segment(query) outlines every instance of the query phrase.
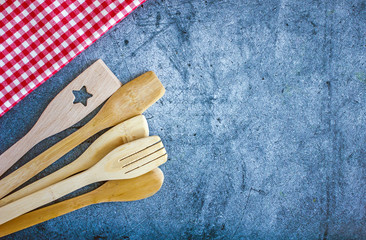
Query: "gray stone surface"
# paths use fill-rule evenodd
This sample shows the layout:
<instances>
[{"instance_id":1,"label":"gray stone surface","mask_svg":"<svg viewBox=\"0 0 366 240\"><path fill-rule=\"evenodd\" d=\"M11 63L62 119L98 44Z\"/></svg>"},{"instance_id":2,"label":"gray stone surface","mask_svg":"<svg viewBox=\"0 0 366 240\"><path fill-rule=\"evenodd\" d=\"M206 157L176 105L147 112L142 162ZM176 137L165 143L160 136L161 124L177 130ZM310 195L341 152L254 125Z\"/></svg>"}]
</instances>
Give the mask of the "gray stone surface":
<instances>
[{"instance_id":1,"label":"gray stone surface","mask_svg":"<svg viewBox=\"0 0 366 240\"><path fill-rule=\"evenodd\" d=\"M366 44L366 5L364 0L315 1L275 0L219 1L209 0L178 1L149 0L130 15L0 119L0 152L5 151L31 128L45 107L58 92L96 59L101 57L124 84L147 70L154 70L166 87L166 95L145 113L152 133L161 136L169 153L169 160L162 168L165 174L165 182L160 192L148 199L129 203L110 203L91 206L38 225L9 236L4 239L275 239L366 239L366 233ZM91 118L95 111L86 120L38 145L23 157L18 167L75 130ZM68 154L37 177L43 176L76 158L97 137L96 135Z\"/></svg>"}]
</instances>

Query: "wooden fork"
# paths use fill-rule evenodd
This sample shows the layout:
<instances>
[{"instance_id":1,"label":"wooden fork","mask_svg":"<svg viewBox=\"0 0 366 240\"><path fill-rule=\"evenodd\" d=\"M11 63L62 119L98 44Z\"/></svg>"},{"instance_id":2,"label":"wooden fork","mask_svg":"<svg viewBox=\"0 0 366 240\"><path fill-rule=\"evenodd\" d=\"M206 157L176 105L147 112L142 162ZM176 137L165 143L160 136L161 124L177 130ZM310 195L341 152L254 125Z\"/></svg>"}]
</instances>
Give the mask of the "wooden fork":
<instances>
[{"instance_id":1,"label":"wooden fork","mask_svg":"<svg viewBox=\"0 0 366 240\"><path fill-rule=\"evenodd\" d=\"M79 174L73 176L57 183L32 194L8 204L0 208L0 225L21 215L55 200L84 186L100 181L126 179L137 177L150 171L156 168L167 161L167 153L158 135L145 138L139 139L116 148L108 154L101 160L91 168Z\"/></svg>"}]
</instances>

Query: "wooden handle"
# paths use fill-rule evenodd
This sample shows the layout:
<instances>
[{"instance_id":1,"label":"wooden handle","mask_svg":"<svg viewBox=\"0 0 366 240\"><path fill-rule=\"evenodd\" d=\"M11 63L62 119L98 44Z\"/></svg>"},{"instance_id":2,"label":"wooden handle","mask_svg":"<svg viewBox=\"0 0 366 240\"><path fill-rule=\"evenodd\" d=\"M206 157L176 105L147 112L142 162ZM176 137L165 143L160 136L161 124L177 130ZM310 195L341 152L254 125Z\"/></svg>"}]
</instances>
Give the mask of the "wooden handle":
<instances>
[{"instance_id":1,"label":"wooden handle","mask_svg":"<svg viewBox=\"0 0 366 240\"><path fill-rule=\"evenodd\" d=\"M74 166L79 164L74 162L73 162L68 165L49 175L36 181L31 184L26 186L15 192L7 196L0 200L0 207L15 201L33 193L50 186L68 177L80 172L81 171L86 169L81 169L77 167Z\"/></svg>"},{"instance_id":2,"label":"wooden handle","mask_svg":"<svg viewBox=\"0 0 366 240\"><path fill-rule=\"evenodd\" d=\"M84 195L82 195L77 197L60 202L43 208L38 209L34 211L27 213L9 221L1 225L0 226L0 238L7 235L35 225L49 220L63 215L73 211L84 207L90 205L89 199Z\"/></svg>"},{"instance_id":3,"label":"wooden handle","mask_svg":"<svg viewBox=\"0 0 366 240\"><path fill-rule=\"evenodd\" d=\"M94 182L94 177L87 172L82 173L74 176L64 180L44 189L13 202L0 208L0 225L13 219L23 214L42 206L55 200L82 187Z\"/></svg>"},{"instance_id":4,"label":"wooden handle","mask_svg":"<svg viewBox=\"0 0 366 240\"><path fill-rule=\"evenodd\" d=\"M84 153L74 161L53 173L7 196L0 200L0 207L49 186L58 182L68 177L91 167L111 151L115 148L123 144L140 138L147 137L149 134L148 124L144 116L140 115L121 123L109 130L92 143Z\"/></svg>"},{"instance_id":5,"label":"wooden handle","mask_svg":"<svg viewBox=\"0 0 366 240\"><path fill-rule=\"evenodd\" d=\"M80 129L59 142L33 159L29 162L24 165L1 180L0 181L0 199L6 195L31 178L37 174L57 160L65 154L93 135L101 130L94 125L92 120ZM90 126L95 126L95 128Z\"/></svg>"},{"instance_id":6,"label":"wooden handle","mask_svg":"<svg viewBox=\"0 0 366 240\"><path fill-rule=\"evenodd\" d=\"M33 128L22 138L8 149L2 154L0 156L0 176L2 175L13 165L32 148L40 141L43 139L41 135L34 134L32 130L35 128Z\"/></svg>"}]
</instances>

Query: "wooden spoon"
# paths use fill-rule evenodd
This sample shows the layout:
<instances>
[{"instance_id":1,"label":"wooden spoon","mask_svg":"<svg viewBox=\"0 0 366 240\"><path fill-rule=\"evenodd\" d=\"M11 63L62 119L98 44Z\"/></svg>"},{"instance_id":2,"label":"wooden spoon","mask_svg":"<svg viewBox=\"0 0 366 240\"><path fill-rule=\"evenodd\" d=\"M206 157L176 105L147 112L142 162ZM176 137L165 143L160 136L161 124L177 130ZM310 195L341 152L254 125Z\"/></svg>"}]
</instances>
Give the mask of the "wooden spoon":
<instances>
[{"instance_id":1,"label":"wooden spoon","mask_svg":"<svg viewBox=\"0 0 366 240\"><path fill-rule=\"evenodd\" d=\"M9 203L56 183L66 178L91 167L95 164L115 148L125 143L141 138L147 137L149 134L148 124L144 116L140 115L120 123L109 130L92 143L84 153L74 161L55 172L7 196L0 200L0 206L3 206Z\"/></svg>"},{"instance_id":2,"label":"wooden spoon","mask_svg":"<svg viewBox=\"0 0 366 240\"><path fill-rule=\"evenodd\" d=\"M124 85L112 95L95 117L77 131L70 135L42 153L32 160L4 178L0 182L0 199L47 167L78 145L96 133L104 129L115 125L134 116L141 114L164 94L165 90L163 86L157 77L153 72L148 72Z\"/></svg>"},{"instance_id":3,"label":"wooden spoon","mask_svg":"<svg viewBox=\"0 0 366 240\"><path fill-rule=\"evenodd\" d=\"M82 187L99 181L127 179L137 177L150 171L156 168L167 161L167 154L159 136L152 136L145 138L139 139L116 148L108 154L94 166L87 170L25 197L8 204L0 208L0 225L30 211L55 200Z\"/></svg>"},{"instance_id":4,"label":"wooden spoon","mask_svg":"<svg viewBox=\"0 0 366 240\"><path fill-rule=\"evenodd\" d=\"M97 107L110 97L112 94L120 88L122 84L106 65L102 60L98 60L83 72L63 89L49 104L31 130L15 144L0 155L0 176L34 146L41 141L46 138L64 130L70 127L85 117ZM84 107L82 103L73 104L74 96L73 91L82 89L84 86L88 92L92 94L92 97L87 100L87 105Z\"/></svg>"},{"instance_id":5,"label":"wooden spoon","mask_svg":"<svg viewBox=\"0 0 366 240\"><path fill-rule=\"evenodd\" d=\"M163 172L158 168L139 177L130 179L109 181L104 184L95 190L77 197L60 202L28 213L18 217L10 221L0 225L0 237L2 237L21 230L60 216L81 208L94 204L105 202L119 202L140 200L154 195L162 186L164 178Z\"/></svg>"}]
</instances>

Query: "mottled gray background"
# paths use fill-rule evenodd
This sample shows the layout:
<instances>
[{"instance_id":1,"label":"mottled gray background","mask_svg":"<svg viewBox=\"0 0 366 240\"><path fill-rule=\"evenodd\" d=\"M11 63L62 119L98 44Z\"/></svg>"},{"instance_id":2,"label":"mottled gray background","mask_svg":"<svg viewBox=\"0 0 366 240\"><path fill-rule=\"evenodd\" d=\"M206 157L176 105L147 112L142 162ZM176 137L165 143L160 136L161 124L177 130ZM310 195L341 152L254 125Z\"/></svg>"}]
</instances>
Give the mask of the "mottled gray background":
<instances>
[{"instance_id":1,"label":"mottled gray background","mask_svg":"<svg viewBox=\"0 0 366 240\"><path fill-rule=\"evenodd\" d=\"M148 199L129 203L107 203L88 207L11 235L6 239L274 239L366 239L366 12L364 0L316 1L276 0L218 1L208 0L178 1L149 0L140 7L0 119L0 152L4 151L25 134L32 126L51 99L80 73L98 58L102 58L120 80L125 83L148 70L154 70L166 87L166 95L145 113L153 134L161 135L171 159L162 167L165 174L165 182L160 192ZM93 116L94 112L88 119L38 145L22 158L19 166L80 127ZM38 177L42 176L75 159L94 140L96 135L64 157Z\"/></svg>"}]
</instances>

